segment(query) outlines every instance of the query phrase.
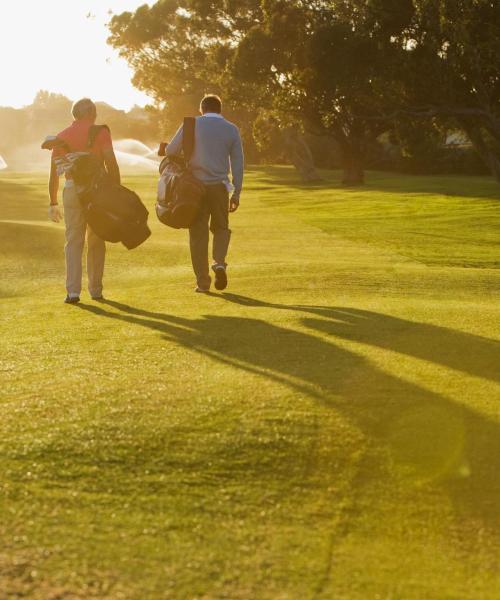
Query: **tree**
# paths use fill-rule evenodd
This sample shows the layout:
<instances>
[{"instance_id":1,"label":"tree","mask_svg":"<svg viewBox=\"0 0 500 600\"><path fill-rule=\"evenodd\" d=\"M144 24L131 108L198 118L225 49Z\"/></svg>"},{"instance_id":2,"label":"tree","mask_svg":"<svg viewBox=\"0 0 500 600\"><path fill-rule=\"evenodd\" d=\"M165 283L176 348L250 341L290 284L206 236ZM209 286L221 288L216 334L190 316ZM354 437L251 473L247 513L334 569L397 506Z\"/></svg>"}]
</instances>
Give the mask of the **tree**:
<instances>
[{"instance_id":1,"label":"tree","mask_svg":"<svg viewBox=\"0 0 500 600\"><path fill-rule=\"evenodd\" d=\"M231 87L226 78L225 67L236 43L252 25L260 11L260 2L256 0L225 1L221 0L161 0L150 7L144 5L134 13L127 12L114 16L110 23L110 42L130 64L134 71L133 83L153 97L162 114L162 128L165 135L172 135L184 115L196 113L200 99L206 92L221 93ZM252 126L256 109L248 105L238 105L233 94L224 94L227 115L243 124L243 134L248 151L252 149Z\"/></svg>"},{"instance_id":2,"label":"tree","mask_svg":"<svg viewBox=\"0 0 500 600\"><path fill-rule=\"evenodd\" d=\"M234 77L231 67L238 46L252 28L262 20L263 14L260 0L235 1L231 0L191 1L163 0L150 7L142 7L134 13L124 13L113 18L110 24L111 35L109 40L134 69L134 84L154 97L158 107L163 107L162 123L165 134L172 134L182 117L197 111L200 98L204 93L213 92L223 95L226 115L241 125L247 156L257 158L257 146L254 140L254 123L272 106L263 90ZM289 159L296 167L304 180L318 179L311 156L298 128L287 125L281 129L276 121L280 142Z\"/></svg>"},{"instance_id":3,"label":"tree","mask_svg":"<svg viewBox=\"0 0 500 600\"><path fill-rule=\"evenodd\" d=\"M391 0L371 0L367 6L372 8L373 28L387 47L398 47L397 58L391 65L392 77L397 94L393 104L395 111L388 119L410 119L415 118L438 119L442 125L454 128L458 126L467 133L476 150L495 177L500 181L500 61L500 13L498 2L490 0L413 0L406 19L387 27L386 19L390 17L388 7Z\"/></svg>"},{"instance_id":4,"label":"tree","mask_svg":"<svg viewBox=\"0 0 500 600\"><path fill-rule=\"evenodd\" d=\"M354 31L350 24L340 21L337 3L320 0L238 0L162 0L150 7L142 7L134 13L125 13L112 18L110 43L116 47L135 70L134 83L154 96L158 103L167 103L168 113L178 121L177 108L209 87L216 91L228 89L231 109L245 112L250 125L266 113L280 126L291 159L307 179L316 179L302 131L334 137L341 149L344 165L344 182L349 185L363 182L363 160L367 145L387 126L368 119L358 118L355 113L376 113L379 94L373 82L381 56L365 31Z\"/></svg>"},{"instance_id":5,"label":"tree","mask_svg":"<svg viewBox=\"0 0 500 600\"><path fill-rule=\"evenodd\" d=\"M366 19L356 19L357 12L345 2L332 0L267 0L263 2L264 17L239 44L234 65L234 75L261 87L267 95L275 111L285 123L290 121L301 122L304 129L314 134L333 138L339 146L344 170L343 182L348 185L358 185L364 181L364 164L368 149L389 126L384 120L377 119L386 109L386 90L384 70L391 48L380 44L366 25Z\"/></svg>"},{"instance_id":6,"label":"tree","mask_svg":"<svg viewBox=\"0 0 500 600\"><path fill-rule=\"evenodd\" d=\"M500 179L499 65L500 45L500 12L494 0L160 0L151 6L117 16L112 19L110 41L135 69L134 83L154 96L158 106L167 105L165 128L171 132L187 109L195 110L195 102L204 91L224 91L231 111L244 125L245 138L250 141L253 131L265 132L264 123L272 123L290 158L306 179L316 177L302 134L306 132L335 141L341 152L345 184L355 185L363 182L366 155L382 132L407 129L420 119L431 119L443 129L462 127L494 174Z\"/></svg>"}]
</instances>

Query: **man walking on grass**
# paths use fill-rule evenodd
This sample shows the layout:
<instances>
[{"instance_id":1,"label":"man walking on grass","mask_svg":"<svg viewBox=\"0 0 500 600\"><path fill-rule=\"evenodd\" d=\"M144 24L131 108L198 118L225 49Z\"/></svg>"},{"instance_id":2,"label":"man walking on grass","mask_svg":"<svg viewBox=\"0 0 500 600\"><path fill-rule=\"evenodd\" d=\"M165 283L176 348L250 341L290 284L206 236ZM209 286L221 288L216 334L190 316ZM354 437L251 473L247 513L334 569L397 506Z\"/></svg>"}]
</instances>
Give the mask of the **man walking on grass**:
<instances>
[{"instance_id":1,"label":"man walking on grass","mask_svg":"<svg viewBox=\"0 0 500 600\"><path fill-rule=\"evenodd\" d=\"M101 300L103 287L102 282L105 258L105 242L96 236L87 226L84 213L78 197L72 176L67 173L63 196L64 217L66 230L65 254L66 258L66 280L67 296L65 302L69 304L79 303L82 283L82 256L87 232L87 269L89 293L94 300ZM58 203L59 176L56 162L68 152L89 152L97 156L104 164L109 177L115 183L120 183L120 173L114 152L110 132L106 127L101 129L89 147L89 136L91 127L95 124L97 113L95 104L89 99L85 98L75 103L72 109L74 120L72 125L57 135L57 139L65 143L65 147L57 147L53 150L49 183L49 194L50 198L49 217L53 222L60 222L62 215Z\"/></svg>"},{"instance_id":2,"label":"man walking on grass","mask_svg":"<svg viewBox=\"0 0 500 600\"><path fill-rule=\"evenodd\" d=\"M214 95L207 95L202 99L200 108L201 116L196 119L194 152L190 164L193 175L205 184L205 194L200 213L189 231L191 258L197 284L196 291L200 293L209 293L212 282L208 259L209 229L213 232L213 262L212 267L215 277L215 288L220 291L227 287L226 259L231 235L229 227L229 212L235 212L239 206L243 181L244 161L241 138L238 128L222 116L222 104L220 98ZM183 129L182 125L166 149L167 156L179 155L182 151ZM229 180L229 170L232 175L232 185Z\"/></svg>"}]
</instances>

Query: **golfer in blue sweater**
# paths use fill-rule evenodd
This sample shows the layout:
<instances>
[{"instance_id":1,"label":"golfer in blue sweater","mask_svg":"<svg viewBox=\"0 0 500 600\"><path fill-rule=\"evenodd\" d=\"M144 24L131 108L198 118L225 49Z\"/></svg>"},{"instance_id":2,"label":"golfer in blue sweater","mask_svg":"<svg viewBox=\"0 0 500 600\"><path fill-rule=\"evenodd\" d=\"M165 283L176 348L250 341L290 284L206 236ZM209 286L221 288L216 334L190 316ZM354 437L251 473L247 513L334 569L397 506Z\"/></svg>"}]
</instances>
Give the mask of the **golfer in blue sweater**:
<instances>
[{"instance_id":1,"label":"golfer in blue sweater","mask_svg":"<svg viewBox=\"0 0 500 600\"><path fill-rule=\"evenodd\" d=\"M243 149L239 129L222 116L222 103L219 97L214 95L208 95L203 98L200 108L201 116L196 119L195 148L190 163L192 173L205 184L206 190L202 208L195 222L190 229L190 246L192 263L197 283L196 291L200 293L209 293L212 281L210 274L208 253L209 241L209 228L213 234L213 262L212 267L215 277L215 289L220 290L227 288L227 265L226 260L231 234L229 227L229 212L235 212L239 206L243 181L244 163ZM166 149L167 156L181 155L183 136L182 125ZM232 175L232 184L229 179L230 171Z\"/></svg>"}]
</instances>

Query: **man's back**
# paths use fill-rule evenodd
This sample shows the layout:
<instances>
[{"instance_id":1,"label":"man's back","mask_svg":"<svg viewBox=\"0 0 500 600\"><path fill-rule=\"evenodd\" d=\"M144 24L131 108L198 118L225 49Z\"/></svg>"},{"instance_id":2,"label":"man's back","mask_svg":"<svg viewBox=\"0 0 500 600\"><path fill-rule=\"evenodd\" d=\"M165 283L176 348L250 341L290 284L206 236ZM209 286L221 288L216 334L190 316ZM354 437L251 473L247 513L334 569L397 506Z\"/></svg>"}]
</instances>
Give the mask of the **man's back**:
<instances>
[{"instance_id":1,"label":"man's back","mask_svg":"<svg viewBox=\"0 0 500 600\"><path fill-rule=\"evenodd\" d=\"M195 148L190 164L194 175L202 181L209 184L228 181L228 172L232 171L234 187L240 192L242 186L244 161L240 134L238 128L220 115L210 115L201 116L196 119ZM182 147L183 128L181 127L167 149L167 155L173 155L180 154Z\"/></svg>"},{"instance_id":2,"label":"man's back","mask_svg":"<svg viewBox=\"0 0 500 600\"><path fill-rule=\"evenodd\" d=\"M93 121L84 119L80 120L75 120L69 127L57 134L57 137L65 141L72 152L91 152L100 156L104 151L113 149L113 147L109 130L106 128L101 129L98 134L92 147L88 147L89 133L90 129L93 125ZM64 150L59 150L56 156L64 153Z\"/></svg>"}]
</instances>

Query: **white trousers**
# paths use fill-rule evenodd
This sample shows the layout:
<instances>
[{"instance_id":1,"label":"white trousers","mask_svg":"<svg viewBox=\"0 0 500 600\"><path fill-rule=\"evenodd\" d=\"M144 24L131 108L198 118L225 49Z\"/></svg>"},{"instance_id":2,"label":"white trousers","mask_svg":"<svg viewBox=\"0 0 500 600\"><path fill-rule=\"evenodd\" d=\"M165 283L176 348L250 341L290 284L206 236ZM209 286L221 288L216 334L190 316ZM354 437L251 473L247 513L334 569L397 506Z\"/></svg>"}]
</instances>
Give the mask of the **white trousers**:
<instances>
[{"instance_id":1,"label":"white trousers","mask_svg":"<svg viewBox=\"0 0 500 600\"><path fill-rule=\"evenodd\" d=\"M89 292L92 297L101 297L103 288L102 283L106 251L105 242L96 236L87 226L83 210L72 183L67 183L64 189L63 196L64 215L66 231L65 255L66 259L66 286L68 295L79 296L82 288L82 258L87 233L87 264L88 286Z\"/></svg>"}]
</instances>

